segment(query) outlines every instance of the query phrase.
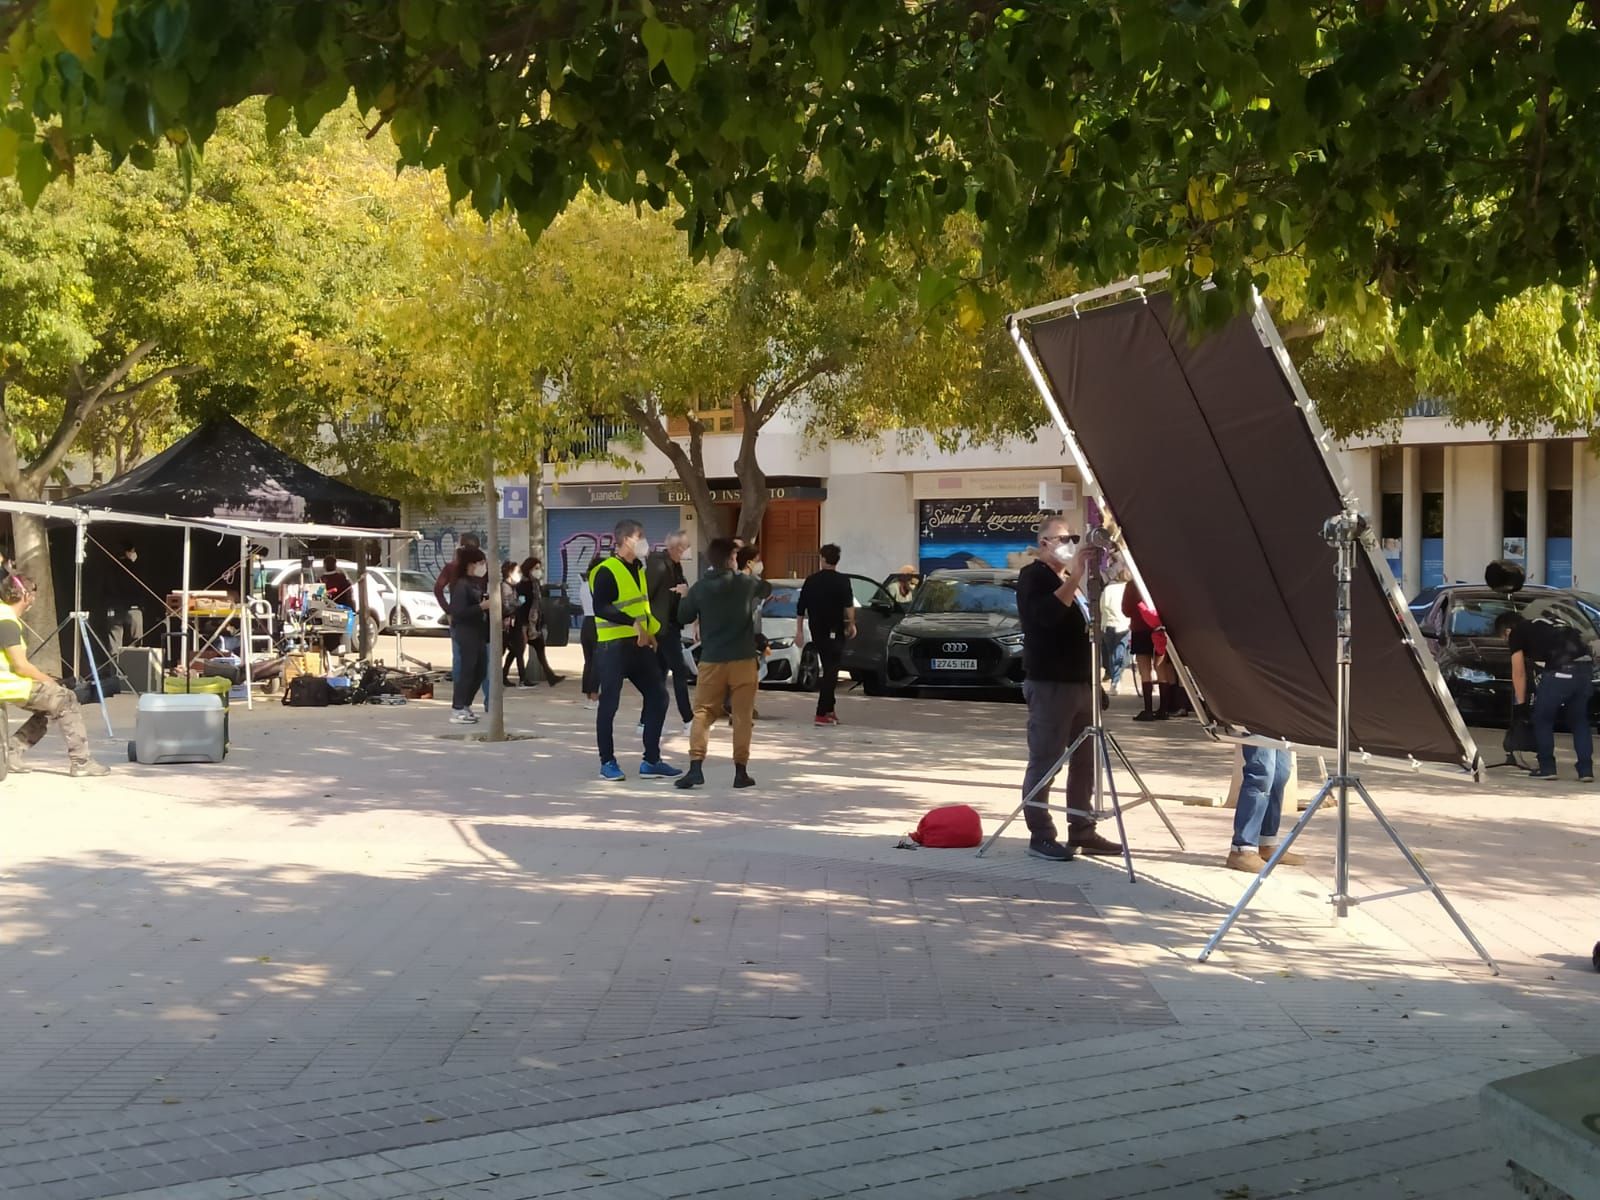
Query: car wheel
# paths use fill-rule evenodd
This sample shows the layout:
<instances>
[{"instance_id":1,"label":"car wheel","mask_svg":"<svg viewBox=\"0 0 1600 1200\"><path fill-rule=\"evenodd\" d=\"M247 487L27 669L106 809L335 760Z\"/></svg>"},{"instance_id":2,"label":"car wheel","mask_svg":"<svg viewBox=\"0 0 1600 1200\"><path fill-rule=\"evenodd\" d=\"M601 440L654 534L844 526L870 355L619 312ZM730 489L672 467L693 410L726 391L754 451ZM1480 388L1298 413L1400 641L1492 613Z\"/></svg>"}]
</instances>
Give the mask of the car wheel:
<instances>
[{"instance_id":1,"label":"car wheel","mask_svg":"<svg viewBox=\"0 0 1600 1200\"><path fill-rule=\"evenodd\" d=\"M357 632L357 644L351 648L360 654L362 646L362 633L365 632L365 643L369 653L376 648L381 631L378 622L370 613L363 617L360 628Z\"/></svg>"},{"instance_id":2,"label":"car wheel","mask_svg":"<svg viewBox=\"0 0 1600 1200\"><path fill-rule=\"evenodd\" d=\"M860 680L863 692L866 696L885 696L889 691L887 681L882 672L861 673Z\"/></svg>"},{"instance_id":3,"label":"car wheel","mask_svg":"<svg viewBox=\"0 0 1600 1200\"><path fill-rule=\"evenodd\" d=\"M404 629L409 629L412 624L411 616L408 610L403 607L399 607L391 613L389 625L391 629L397 628Z\"/></svg>"},{"instance_id":4,"label":"car wheel","mask_svg":"<svg viewBox=\"0 0 1600 1200\"><path fill-rule=\"evenodd\" d=\"M809 645L802 649L796 682L798 690L812 692L818 690L820 683L821 667L819 658L814 648Z\"/></svg>"}]
</instances>

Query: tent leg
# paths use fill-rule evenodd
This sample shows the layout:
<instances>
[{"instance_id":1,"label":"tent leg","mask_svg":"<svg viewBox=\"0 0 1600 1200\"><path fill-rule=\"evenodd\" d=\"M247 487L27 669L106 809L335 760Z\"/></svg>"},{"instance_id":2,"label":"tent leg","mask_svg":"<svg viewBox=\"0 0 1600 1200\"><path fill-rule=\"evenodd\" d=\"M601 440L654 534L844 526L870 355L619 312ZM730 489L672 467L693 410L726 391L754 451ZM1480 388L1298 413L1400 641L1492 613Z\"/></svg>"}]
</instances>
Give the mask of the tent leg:
<instances>
[{"instance_id":1,"label":"tent leg","mask_svg":"<svg viewBox=\"0 0 1600 1200\"><path fill-rule=\"evenodd\" d=\"M187 675L189 663L190 616L191 534L191 530L186 525L183 536L181 596L179 665Z\"/></svg>"},{"instance_id":2,"label":"tent leg","mask_svg":"<svg viewBox=\"0 0 1600 1200\"><path fill-rule=\"evenodd\" d=\"M249 537L241 537L240 582L239 590L240 600L242 655L244 666L244 680L246 691L247 710L253 710L252 646L249 583Z\"/></svg>"}]
</instances>

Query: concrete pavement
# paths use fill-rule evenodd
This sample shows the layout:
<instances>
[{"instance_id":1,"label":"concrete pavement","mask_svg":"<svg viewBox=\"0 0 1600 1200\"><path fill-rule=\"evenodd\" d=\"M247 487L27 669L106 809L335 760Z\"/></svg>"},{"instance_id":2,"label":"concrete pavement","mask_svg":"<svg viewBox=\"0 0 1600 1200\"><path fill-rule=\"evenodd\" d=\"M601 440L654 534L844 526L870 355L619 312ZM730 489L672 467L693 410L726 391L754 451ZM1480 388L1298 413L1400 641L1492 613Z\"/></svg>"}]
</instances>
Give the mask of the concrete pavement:
<instances>
[{"instance_id":1,"label":"concrete pavement","mask_svg":"<svg viewBox=\"0 0 1600 1200\"><path fill-rule=\"evenodd\" d=\"M495 747L462 742L444 704L235 713L235 750L222 766L129 767L105 781L69 780L41 745L41 771L0 783L6 830L0 881L0 1190L8 1198L402 1197L939 1196L1509 1196L1473 1097L1482 1081L1599 1050L1589 949L1600 934L1593 884L1595 792L1493 775L1485 787L1373 771L1368 785L1507 972L1492 980L1429 896L1384 901L1335 926L1327 912L1332 820L1319 815L1302 845L1312 864L1280 871L1208 965L1193 956L1249 879L1220 870L1230 813L1166 803L1190 848L1181 853L1147 809L1129 815L1139 883L1106 862L1027 859L1019 826L990 855L893 848L929 806L972 802L991 827L1014 807L1021 770L1021 705L844 698L839 729L813 730L806 697L763 692L752 792L733 792L725 731L713 745L706 790L596 780L590 713L572 683L510 693L511 726L528 737ZM1112 726L1160 795L1212 795L1226 790L1231 751L1200 738L1192 723L1136 726L1120 709ZM1358 892L1410 883L1405 865L1364 813L1354 826ZM133 706L122 699L112 713L129 732Z\"/></svg>"}]
</instances>

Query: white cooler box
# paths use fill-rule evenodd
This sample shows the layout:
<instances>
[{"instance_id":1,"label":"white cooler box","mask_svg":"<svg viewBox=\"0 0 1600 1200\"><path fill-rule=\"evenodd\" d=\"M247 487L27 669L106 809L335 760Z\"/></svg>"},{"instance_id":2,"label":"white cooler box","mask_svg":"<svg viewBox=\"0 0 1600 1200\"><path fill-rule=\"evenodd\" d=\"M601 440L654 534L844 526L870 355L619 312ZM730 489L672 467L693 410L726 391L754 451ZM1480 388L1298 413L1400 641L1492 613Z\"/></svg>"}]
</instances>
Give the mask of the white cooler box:
<instances>
[{"instance_id":1,"label":"white cooler box","mask_svg":"<svg viewBox=\"0 0 1600 1200\"><path fill-rule=\"evenodd\" d=\"M191 762L222 762L227 750L227 714L221 697L214 694L143 694L139 699L135 741L129 742L129 760L144 764Z\"/></svg>"}]
</instances>

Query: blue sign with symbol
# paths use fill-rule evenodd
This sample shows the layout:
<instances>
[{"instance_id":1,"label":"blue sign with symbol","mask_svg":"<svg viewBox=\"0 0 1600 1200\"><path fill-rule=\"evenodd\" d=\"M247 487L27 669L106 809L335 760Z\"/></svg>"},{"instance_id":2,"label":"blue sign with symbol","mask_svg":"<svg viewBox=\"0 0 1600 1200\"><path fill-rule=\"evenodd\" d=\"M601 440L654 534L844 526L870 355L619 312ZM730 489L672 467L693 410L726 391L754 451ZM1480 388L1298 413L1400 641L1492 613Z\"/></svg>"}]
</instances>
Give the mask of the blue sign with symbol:
<instances>
[{"instance_id":1,"label":"blue sign with symbol","mask_svg":"<svg viewBox=\"0 0 1600 1200\"><path fill-rule=\"evenodd\" d=\"M502 519L526 519L529 511L529 489L525 486L509 486L500 489L501 507L500 515Z\"/></svg>"}]
</instances>

